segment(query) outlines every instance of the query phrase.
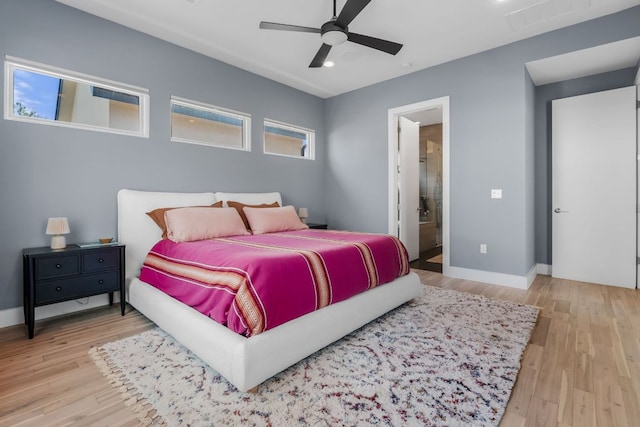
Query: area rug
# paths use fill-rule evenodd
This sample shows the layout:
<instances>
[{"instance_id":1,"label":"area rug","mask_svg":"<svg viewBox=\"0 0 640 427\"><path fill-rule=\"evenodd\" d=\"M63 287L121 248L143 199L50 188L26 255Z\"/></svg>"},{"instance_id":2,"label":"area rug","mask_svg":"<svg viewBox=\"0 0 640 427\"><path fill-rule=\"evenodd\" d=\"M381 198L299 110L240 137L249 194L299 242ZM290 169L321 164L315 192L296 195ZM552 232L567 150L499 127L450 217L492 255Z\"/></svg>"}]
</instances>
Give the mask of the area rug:
<instances>
[{"instance_id":1,"label":"area rug","mask_svg":"<svg viewBox=\"0 0 640 427\"><path fill-rule=\"evenodd\" d=\"M161 330L155 329L90 350L91 357L136 412L142 424L178 426L254 425L263 426L341 426L370 425L391 426L412 425L455 426L459 425L498 426L508 401L520 367L520 360L536 321L538 308L485 298L480 296L427 286L423 297L398 308L282 372L259 386L257 393L241 393L216 372Z\"/></svg>"}]
</instances>

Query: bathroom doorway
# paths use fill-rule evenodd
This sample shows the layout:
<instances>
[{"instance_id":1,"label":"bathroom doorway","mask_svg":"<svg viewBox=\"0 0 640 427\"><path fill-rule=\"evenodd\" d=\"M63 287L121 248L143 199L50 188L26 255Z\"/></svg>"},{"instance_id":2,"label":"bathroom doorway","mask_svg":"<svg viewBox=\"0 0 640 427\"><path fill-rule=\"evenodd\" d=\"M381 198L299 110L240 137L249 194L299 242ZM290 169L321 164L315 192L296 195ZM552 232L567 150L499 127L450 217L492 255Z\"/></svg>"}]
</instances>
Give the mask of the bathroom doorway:
<instances>
[{"instance_id":1,"label":"bathroom doorway","mask_svg":"<svg viewBox=\"0 0 640 427\"><path fill-rule=\"evenodd\" d=\"M405 227L400 219L403 211L407 209L417 209L419 213L419 246L419 258L410 264L412 268L431 270L447 275L450 269L449 223L449 96L389 109L389 233L400 237L402 228ZM419 168L417 176L419 183L419 189L415 194L416 202L401 200L399 196L401 177L408 178L399 163L400 153L402 149L399 143L399 122L401 117L419 123L419 153L415 161Z\"/></svg>"},{"instance_id":2,"label":"bathroom doorway","mask_svg":"<svg viewBox=\"0 0 640 427\"><path fill-rule=\"evenodd\" d=\"M420 114L419 145L419 246L420 257L411 265L415 268L423 269L431 271L442 272L443 254L442 255L443 242L443 162L442 125L442 110L437 108Z\"/></svg>"}]
</instances>

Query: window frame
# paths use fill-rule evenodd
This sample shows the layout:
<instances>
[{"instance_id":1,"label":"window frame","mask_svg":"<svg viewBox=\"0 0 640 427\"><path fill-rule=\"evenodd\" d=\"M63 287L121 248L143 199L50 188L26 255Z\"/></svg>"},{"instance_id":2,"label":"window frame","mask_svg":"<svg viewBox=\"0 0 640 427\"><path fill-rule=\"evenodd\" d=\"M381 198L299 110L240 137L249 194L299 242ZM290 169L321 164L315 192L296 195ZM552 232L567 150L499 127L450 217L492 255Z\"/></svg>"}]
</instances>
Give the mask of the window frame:
<instances>
[{"instance_id":1,"label":"window frame","mask_svg":"<svg viewBox=\"0 0 640 427\"><path fill-rule=\"evenodd\" d=\"M217 106L172 95L170 98L169 108L170 128L170 141L175 142L184 143L219 148L250 152L251 150L251 116L250 114ZM225 116L242 121L242 147L237 147L217 144L177 137L173 137L173 121L172 117L174 104L189 108L197 109L203 111Z\"/></svg>"},{"instance_id":2,"label":"window frame","mask_svg":"<svg viewBox=\"0 0 640 427\"><path fill-rule=\"evenodd\" d=\"M285 157L304 160L315 160L315 130L271 119L265 118L263 122L263 153L265 154ZM306 156L296 156L287 154L277 153L267 151L266 142L266 128L267 126L280 128L286 130L298 133L303 133L307 135L308 145L307 150L309 154Z\"/></svg>"},{"instance_id":3,"label":"window frame","mask_svg":"<svg viewBox=\"0 0 640 427\"><path fill-rule=\"evenodd\" d=\"M4 119L14 121L86 130L138 137L149 138L149 107L150 103L149 90L147 89L98 77L36 62L6 55L4 63L5 76L4 81L5 88L4 103ZM14 110L15 101L14 92L15 88L14 75L14 70L20 70L84 84L130 95L138 98L138 117L139 129L135 131L97 126L86 124L15 115Z\"/></svg>"}]
</instances>

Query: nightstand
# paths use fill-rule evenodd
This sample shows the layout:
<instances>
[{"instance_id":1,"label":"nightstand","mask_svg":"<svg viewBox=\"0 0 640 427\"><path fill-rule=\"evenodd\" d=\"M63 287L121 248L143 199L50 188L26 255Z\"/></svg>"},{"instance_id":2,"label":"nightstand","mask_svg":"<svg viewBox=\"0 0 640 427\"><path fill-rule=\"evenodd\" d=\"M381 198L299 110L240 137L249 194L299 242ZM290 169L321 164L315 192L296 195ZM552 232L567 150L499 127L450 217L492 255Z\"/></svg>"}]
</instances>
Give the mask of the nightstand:
<instances>
[{"instance_id":1,"label":"nightstand","mask_svg":"<svg viewBox=\"0 0 640 427\"><path fill-rule=\"evenodd\" d=\"M35 307L106 293L109 293L109 304L113 305L113 293L119 290L121 314L125 315L125 245L115 244L86 247L82 248L77 245L72 244L63 249L54 250L48 247L23 249L23 283L25 323L28 325L28 337L33 339L35 319Z\"/></svg>"},{"instance_id":2,"label":"nightstand","mask_svg":"<svg viewBox=\"0 0 640 427\"><path fill-rule=\"evenodd\" d=\"M327 229L328 227L328 225L327 224L313 223L307 223L310 229Z\"/></svg>"}]
</instances>

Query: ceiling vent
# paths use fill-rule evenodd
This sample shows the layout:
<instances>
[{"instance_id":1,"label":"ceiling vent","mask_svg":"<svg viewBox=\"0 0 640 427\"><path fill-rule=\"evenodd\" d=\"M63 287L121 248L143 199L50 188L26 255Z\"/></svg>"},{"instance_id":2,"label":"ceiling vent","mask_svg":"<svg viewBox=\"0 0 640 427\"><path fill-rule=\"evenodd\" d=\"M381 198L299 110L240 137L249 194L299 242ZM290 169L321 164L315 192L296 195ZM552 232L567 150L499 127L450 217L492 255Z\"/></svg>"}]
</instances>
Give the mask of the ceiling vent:
<instances>
[{"instance_id":1,"label":"ceiling vent","mask_svg":"<svg viewBox=\"0 0 640 427\"><path fill-rule=\"evenodd\" d=\"M508 14L505 17L512 30L516 31L522 28L557 17L590 7L592 0L547 0Z\"/></svg>"}]
</instances>

